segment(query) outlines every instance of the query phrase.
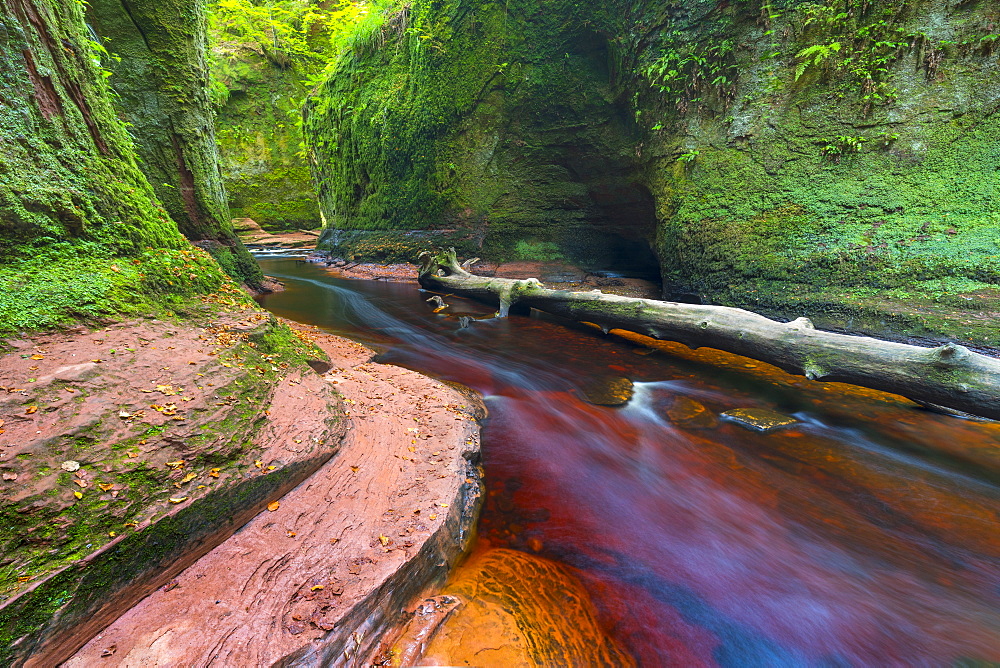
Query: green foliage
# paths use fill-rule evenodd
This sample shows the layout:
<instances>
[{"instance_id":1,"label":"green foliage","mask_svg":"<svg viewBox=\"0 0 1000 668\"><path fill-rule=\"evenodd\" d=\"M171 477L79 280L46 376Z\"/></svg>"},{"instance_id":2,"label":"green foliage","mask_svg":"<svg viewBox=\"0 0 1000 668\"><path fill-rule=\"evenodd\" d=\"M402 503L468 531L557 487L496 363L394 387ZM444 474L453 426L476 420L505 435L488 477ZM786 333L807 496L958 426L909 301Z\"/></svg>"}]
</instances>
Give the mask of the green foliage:
<instances>
[{"instance_id":1,"label":"green foliage","mask_svg":"<svg viewBox=\"0 0 1000 668\"><path fill-rule=\"evenodd\" d=\"M735 97L738 75L737 66L734 58L735 44L732 39L709 39L696 42L687 42L685 32L675 30L666 34L664 41L666 46L659 57L644 68L643 73L653 87L683 113L693 105L703 109L708 102L704 98L710 96L720 103L723 108L728 107Z\"/></svg>"},{"instance_id":2,"label":"green foliage","mask_svg":"<svg viewBox=\"0 0 1000 668\"><path fill-rule=\"evenodd\" d=\"M323 65L329 53L333 51L330 40L358 21L363 11L362 3L348 2L334 5L332 9L323 8L326 3L311 2L307 0L270 0L263 2L251 0L218 0L210 14L210 31L217 45L224 45L231 57L238 56L241 50L263 55L280 67L300 66L304 64Z\"/></svg>"},{"instance_id":3,"label":"green foliage","mask_svg":"<svg viewBox=\"0 0 1000 668\"><path fill-rule=\"evenodd\" d=\"M248 0L221 0L210 7L210 92L218 110L217 135L224 178L233 216L253 218L266 229L273 230L319 227L320 217L302 137L302 107L307 95L343 48L347 33L370 13L368 5L358 2L325 3L312 0L285 0L267 3Z\"/></svg>"},{"instance_id":4,"label":"green foliage","mask_svg":"<svg viewBox=\"0 0 1000 668\"><path fill-rule=\"evenodd\" d=\"M795 80L800 79L804 72L811 67L817 69L835 53L840 51L842 45L838 42L833 42L823 45L818 44L807 47L797 53L796 57L799 61L795 71Z\"/></svg>"}]
</instances>

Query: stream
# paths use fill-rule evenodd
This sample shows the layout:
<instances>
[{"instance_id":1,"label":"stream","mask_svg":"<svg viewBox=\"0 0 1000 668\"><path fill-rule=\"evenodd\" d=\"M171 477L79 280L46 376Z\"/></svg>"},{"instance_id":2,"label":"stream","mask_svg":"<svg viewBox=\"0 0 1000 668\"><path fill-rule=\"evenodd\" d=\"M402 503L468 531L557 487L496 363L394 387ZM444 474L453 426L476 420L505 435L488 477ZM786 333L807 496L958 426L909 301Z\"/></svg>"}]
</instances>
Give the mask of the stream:
<instances>
[{"instance_id":1,"label":"stream","mask_svg":"<svg viewBox=\"0 0 1000 668\"><path fill-rule=\"evenodd\" d=\"M492 320L492 307L448 296L450 308L436 314L415 285L335 279L321 268L283 257L260 259L264 273L282 279L287 290L261 298L262 305L278 315L357 340L380 351L378 359L480 391L490 412L482 431L487 497L479 527L479 540L545 557L569 567L588 589L602 626L643 666L733 666L980 665L1000 661L1000 425L933 414L897 397L852 387L808 381L746 359L709 352L675 354L676 346L650 348L538 314ZM794 426L764 435L717 417L734 408L769 408L799 419ZM582 399L586 385L622 375L635 383L635 396L623 407L596 406ZM462 328L458 315L477 319Z\"/></svg>"}]
</instances>

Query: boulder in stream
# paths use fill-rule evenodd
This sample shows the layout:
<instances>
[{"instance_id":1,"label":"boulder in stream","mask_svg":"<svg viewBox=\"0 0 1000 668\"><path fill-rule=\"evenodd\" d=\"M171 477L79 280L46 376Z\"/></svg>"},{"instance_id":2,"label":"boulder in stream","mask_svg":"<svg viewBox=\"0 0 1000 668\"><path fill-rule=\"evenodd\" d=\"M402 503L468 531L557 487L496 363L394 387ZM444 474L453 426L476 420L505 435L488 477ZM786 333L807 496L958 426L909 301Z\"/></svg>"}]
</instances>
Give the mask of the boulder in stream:
<instances>
[{"instance_id":1,"label":"boulder in stream","mask_svg":"<svg viewBox=\"0 0 1000 668\"><path fill-rule=\"evenodd\" d=\"M712 428L718 425L717 417L701 403L689 397L677 396L665 414L674 425L690 428Z\"/></svg>"},{"instance_id":2,"label":"boulder in stream","mask_svg":"<svg viewBox=\"0 0 1000 668\"><path fill-rule=\"evenodd\" d=\"M584 399L592 404L604 406L618 406L623 405L631 399L634 389L632 381L624 377L600 377L589 380L581 389Z\"/></svg>"},{"instance_id":3,"label":"boulder in stream","mask_svg":"<svg viewBox=\"0 0 1000 668\"><path fill-rule=\"evenodd\" d=\"M739 408L722 413L721 417L754 431L766 433L798 423L799 420L768 409L760 408Z\"/></svg>"}]
</instances>

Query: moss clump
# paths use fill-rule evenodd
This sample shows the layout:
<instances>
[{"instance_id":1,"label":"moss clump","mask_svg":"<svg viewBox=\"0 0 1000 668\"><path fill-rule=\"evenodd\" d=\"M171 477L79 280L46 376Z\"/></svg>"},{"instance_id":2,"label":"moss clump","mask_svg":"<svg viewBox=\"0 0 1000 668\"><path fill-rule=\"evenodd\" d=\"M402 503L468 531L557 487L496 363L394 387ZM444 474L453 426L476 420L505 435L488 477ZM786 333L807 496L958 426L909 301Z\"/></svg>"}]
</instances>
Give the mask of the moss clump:
<instances>
[{"instance_id":1,"label":"moss clump","mask_svg":"<svg viewBox=\"0 0 1000 668\"><path fill-rule=\"evenodd\" d=\"M198 248L152 249L129 256L116 256L97 244L64 242L44 245L34 254L24 253L0 267L0 289L6 296L0 303L0 335L66 326L76 322L101 323L123 315L162 314L193 302L194 297L219 289L227 279L209 255Z\"/></svg>"}]
</instances>

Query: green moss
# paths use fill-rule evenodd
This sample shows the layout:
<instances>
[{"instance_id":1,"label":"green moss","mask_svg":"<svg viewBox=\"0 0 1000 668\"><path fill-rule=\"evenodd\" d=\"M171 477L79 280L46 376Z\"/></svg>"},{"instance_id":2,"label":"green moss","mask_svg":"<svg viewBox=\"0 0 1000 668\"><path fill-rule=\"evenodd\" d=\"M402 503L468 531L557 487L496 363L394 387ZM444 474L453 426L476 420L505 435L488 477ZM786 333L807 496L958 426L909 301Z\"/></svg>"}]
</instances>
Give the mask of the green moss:
<instances>
[{"instance_id":1,"label":"green moss","mask_svg":"<svg viewBox=\"0 0 1000 668\"><path fill-rule=\"evenodd\" d=\"M193 242L205 242L205 247L234 279L256 287L264 279L258 267L233 231L225 190L219 172L217 149L215 145L213 112L206 89L206 16L204 3L181 0L96 0L89 4L88 18L109 50L117 56L104 58L102 63L112 75L108 80L114 86L118 111L134 129L135 147L141 158L140 165L159 199L180 231Z\"/></svg>"},{"instance_id":2,"label":"green moss","mask_svg":"<svg viewBox=\"0 0 1000 668\"><path fill-rule=\"evenodd\" d=\"M0 333L12 333L57 327L79 322L101 323L123 315L160 314L219 288L227 279L207 254L195 248L149 250L130 256L114 255L98 244L62 242L42 246L32 253L22 245L22 256L0 266L0 289L7 295L0 303Z\"/></svg>"},{"instance_id":3,"label":"green moss","mask_svg":"<svg viewBox=\"0 0 1000 668\"><path fill-rule=\"evenodd\" d=\"M309 463L303 462L211 491L196 504L189 504L174 515L162 518L143 530L128 533L122 540L85 565L72 566L41 584L32 593L0 611L0 661L8 665L29 655L51 619L57 614L65 624L91 615L110 596L142 577L153 583L165 580L157 575L200 540L207 540L222 531L235 529L234 512L254 513L276 495L288 490ZM140 488L160 482L152 472L142 471L133 477L133 482ZM87 509L81 503L78 511L70 510L71 519L87 519L97 507ZM84 529L73 527L70 531L81 541L95 525Z\"/></svg>"},{"instance_id":4,"label":"green moss","mask_svg":"<svg viewBox=\"0 0 1000 668\"><path fill-rule=\"evenodd\" d=\"M319 179L321 208L335 230L461 230L473 242L465 252L496 260L561 257L606 268L640 261L647 243L656 251L667 296L691 296L795 317L806 302L855 316L878 318L938 336L968 335L960 310L964 296L943 288L933 300L952 311L947 317L924 317L922 304L895 296L930 281L974 281L992 288L1000 284L1000 221L995 209L995 169L1000 160L1000 118L980 94L1000 84L995 34L996 12L984 3L848 1L718 3L701 0L684 4L614 2L583 6L562 2L546 5L417 0L406 10L390 7L346 55L308 103L307 135ZM856 290L874 290L871 302L891 302L900 309L895 315L851 301Z\"/></svg>"}]
</instances>

